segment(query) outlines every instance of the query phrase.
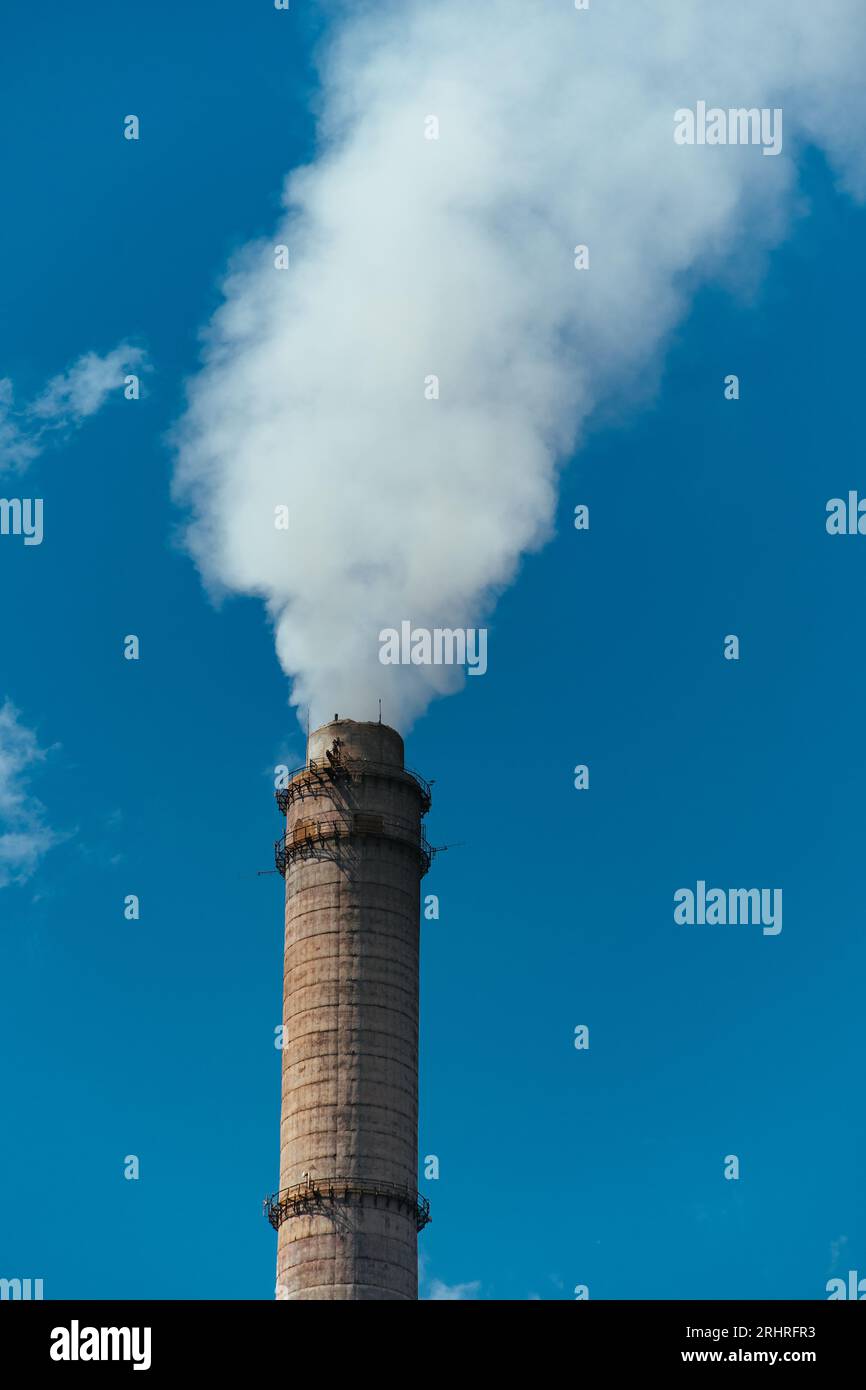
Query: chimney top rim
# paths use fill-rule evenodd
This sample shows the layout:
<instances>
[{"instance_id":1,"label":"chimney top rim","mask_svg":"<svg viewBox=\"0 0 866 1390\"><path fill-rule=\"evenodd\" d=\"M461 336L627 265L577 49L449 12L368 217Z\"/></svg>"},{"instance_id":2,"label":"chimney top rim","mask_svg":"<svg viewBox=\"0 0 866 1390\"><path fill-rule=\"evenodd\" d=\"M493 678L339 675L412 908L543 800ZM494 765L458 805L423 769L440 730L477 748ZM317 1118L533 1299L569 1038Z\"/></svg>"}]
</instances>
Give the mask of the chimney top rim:
<instances>
[{"instance_id":1,"label":"chimney top rim","mask_svg":"<svg viewBox=\"0 0 866 1390\"><path fill-rule=\"evenodd\" d=\"M350 726L357 729L379 729L386 730L403 738L399 730L383 721L373 720L358 720L341 716L336 719L330 719L310 730L310 738L324 730L346 726Z\"/></svg>"}]
</instances>

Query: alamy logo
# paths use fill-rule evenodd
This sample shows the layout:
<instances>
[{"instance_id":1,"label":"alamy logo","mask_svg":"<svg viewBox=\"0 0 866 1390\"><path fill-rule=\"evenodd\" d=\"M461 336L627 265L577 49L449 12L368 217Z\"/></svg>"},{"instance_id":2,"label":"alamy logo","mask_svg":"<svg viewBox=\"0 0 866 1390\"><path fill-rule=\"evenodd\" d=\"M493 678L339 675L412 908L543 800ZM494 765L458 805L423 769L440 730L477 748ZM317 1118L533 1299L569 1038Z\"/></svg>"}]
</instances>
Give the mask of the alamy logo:
<instances>
[{"instance_id":1,"label":"alamy logo","mask_svg":"<svg viewBox=\"0 0 866 1390\"><path fill-rule=\"evenodd\" d=\"M827 518L825 525L827 533L831 535L866 535L866 498L859 500L857 490L849 490L847 499L833 498L826 503Z\"/></svg>"},{"instance_id":2,"label":"alamy logo","mask_svg":"<svg viewBox=\"0 0 866 1390\"><path fill-rule=\"evenodd\" d=\"M775 156L781 152L783 139L783 112L781 108L708 108L705 101L699 100L694 111L689 108L678 109L674 114L674 141L679 145L763 145L762 155Z\"/></svg>"},{"instance_id":3,"label":"alamy logo","mask_svg":"<svg viewBox=\"0 0 866 1390\"><path fill-rule=\"evenodd\" d=\"M842 1278L831 1278L826 1285L828 1296L828 1301L839 1300L853 1300L862 1301L866 1300L866 1278L860 1279L856 1270L849 1270L847 1285Z\"/></svg>"},{"instance_id":4,"label":"alamy logo","mask_svg":"<svg viewBox=\"0 0 866 1390\"><path fill-rule=\"evenodd\" d=\"M778 935L782 929L782 889L728 889L712 888L707 890L705 881L698 880L695 892L688 888L680 888L674 892L674 921L678 924L697 925L763 925L763 935Z\"/></svg>"},{"instance_id":5,"label":"alamy logo","mask_svg":"<svg viewBox=\"0 0 866 1390\"><path fill-rule=\"evenodd\" d=\"M43 1279L14 1279L0 1278L0 1300L43 1300Z\"/></svg>"},{"instance_id":6,"label":"alamy logo","mask_svg":"<svg viewBox=\"0 0 866 1390\"><path fill-rule=\"evenodd\" d=\"M413 628L410 621L404 619L399 630L392 628L381 630L379 634L379 659L382 664L447 665L467 665L469 675L483 675L487 669L487 629L471 629Z\"/></svg>"},{"instance_id":7,"label":"alamy logo","mask_svg":"<svg viewBox=\"0 0 866 1390\"><path fill-rule=\"evenodd\" d=\"M24 536L24 545L40 545L43 539L43 499L0 498L0 535Z\"/></svg>"},{"instance_id":8,"label":"alamy logo","mask_svg":"<svg viewBox=\"0 0 866 1390\"><path fill-rule=\"evenodd\" d=\"M56 1361L132 1361L134 1371L151 1369L151 1327L80 1327L78 1320L73 1319L69 1327L55 1327L51 1333L50 1358Z\"/></svg>"}]
</instances>

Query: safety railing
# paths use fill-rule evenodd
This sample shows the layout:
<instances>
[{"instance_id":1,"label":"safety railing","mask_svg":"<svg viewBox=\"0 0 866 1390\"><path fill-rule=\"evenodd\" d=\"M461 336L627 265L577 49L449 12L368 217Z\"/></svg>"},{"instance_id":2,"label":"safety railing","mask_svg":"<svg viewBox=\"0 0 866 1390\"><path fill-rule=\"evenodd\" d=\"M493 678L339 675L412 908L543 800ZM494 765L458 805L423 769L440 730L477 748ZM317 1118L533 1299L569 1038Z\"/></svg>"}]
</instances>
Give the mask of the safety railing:
<instances>
[{"instance_id":1,"label":"safety railing","mask_svg":"<svg viewBox=\"0 0 866 1390\"><path fill-rule=\"evenodd\" d=\"M365 811L337 816L296 821L275 844L275 866L284 877L288 865L294 857L307 857L319 845L329 842L350 841L355 838L366 836L377 836L407 844L418 853L422 876L428 872L435 852L429 843L419 822L410 822L397 817Z\"/></svg>"},{"instance_id":2,"label":"safety railing","mask_svg":"<svg viewBox=\"0 0 866 1390\"><path fill-rule=\"evenodd\" d=\"M423 815L430 809L432 794L430 784L414 771L391 764L375 762L364 759L335 760L331 762L315 759L289 773L288 785L277 790L275 794L278 806L282 814L286 815L291 802L297 797L318 794L324 783L338 781L342 778L358 779L366 776L378 776L411 783L420 794Z\"/></svg>"},{"instance_id":3,"label":"safety railing","mask_svg":"<svg viewBox=\"0 0 866 1390\"><path fill-rule=\"evenodd\" d=\"M325 1179L310 1179L282 1190L266 1198L263 1204L264 1212L273 1228L278 1229L285 1220L295 1216L314 1213L329 1204L363 1204L368 1198L377 1206L381 1204L399 1207L413 1215L418 1233L431 1221L429 1201L413 1188L393 1183L350 1177L337 1177Z\"/></svg>"}]
</instances>

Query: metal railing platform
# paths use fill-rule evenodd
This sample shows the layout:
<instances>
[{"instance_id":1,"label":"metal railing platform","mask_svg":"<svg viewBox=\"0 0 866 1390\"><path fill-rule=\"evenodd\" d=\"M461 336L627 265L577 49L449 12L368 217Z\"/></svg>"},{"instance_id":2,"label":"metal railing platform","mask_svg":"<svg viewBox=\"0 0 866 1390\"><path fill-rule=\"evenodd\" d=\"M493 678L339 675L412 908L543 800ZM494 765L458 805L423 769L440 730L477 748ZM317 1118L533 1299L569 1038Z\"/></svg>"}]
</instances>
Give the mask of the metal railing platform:
<instances>
[{"instance_id":1,"label":"metal railing platform","mask_svg":"<svg viewBox=\"0 0 866 1390\"><path fill-rule=\"evenodd\" d=\"M430 784L414 771L392 764L380 763L362 759L333 760L333 762L312 760L307 764L289 773L289 780L286 786L277 790L275 795L278 806L282 814L286 814L291 803L296 797L320 795L327 784L339 783L342 779L357 780L367 776L387 777L392 780L404 781L414 786L421 796L422 816L430 809L432 794Z\"/></svg>"},{"instance_id":2,"label":"metal railing platform","mask_svg":"<svg viewBox=\"0 0 866 1390\"><path fill-rule=\"evenodd\" d=\"M396 817L365 812L298 821L291 829L291 837L287 833L275 842L275 866L284 877L289 863L296 857L311 857L317 846L329 842L349 842L353 839L371 836L394 840L407 845L416 851L419 857L422 877L429 871L435 851L428 842L420 824L408 822Z\"/></svg>"},{"instance_id":3,"label":"metal railing platform","mask_svg":"<svg viewBox=\"0 0 866 1390\"><path fill-rule=\"evenodd\" d=\"M331 1204L362 1204L369 1199L375 1205L396 1206L413 1214L418 1233L431 1221L429 1201L413 1188L396 1184L352 1177L337 1177L326 1179L311 1179L282 1190L266 1198L263 1204L264 1212L275 1231L286 1220L298 1215L313 1214Z\"/></svg>"}]
</instances>

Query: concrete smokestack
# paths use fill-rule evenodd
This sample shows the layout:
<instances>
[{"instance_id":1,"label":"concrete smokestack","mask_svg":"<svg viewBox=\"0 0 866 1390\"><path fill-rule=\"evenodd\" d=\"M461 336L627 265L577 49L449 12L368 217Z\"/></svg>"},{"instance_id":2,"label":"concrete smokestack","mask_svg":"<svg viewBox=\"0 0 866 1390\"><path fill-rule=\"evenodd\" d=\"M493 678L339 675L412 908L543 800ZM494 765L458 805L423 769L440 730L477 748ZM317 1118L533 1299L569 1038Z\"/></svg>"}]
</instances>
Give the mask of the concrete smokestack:
<instances>
[{"instance_id":1,"label":"concrete smokestack","mask_svg":"<svg viewBox=\"0 0 866 1390\"><path fill-rule=\"evenodd\" d=\"M277 1298L305 1300L417 1299L417 1234L429 1218L426 1202L418 1194L418 1051L420 879L429 867L431 853L422 830L422 817L431 805L428 784L404 768L403 740L395 730L380 724L335 719L309 736L306 764L276 796L286 820L285 836L276 843L276 859L286 883L280 1191L267 1202L268 1216L278 1232Z\"/></svg>"}]
</instances>

